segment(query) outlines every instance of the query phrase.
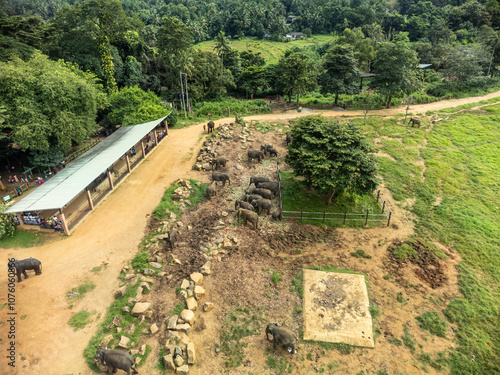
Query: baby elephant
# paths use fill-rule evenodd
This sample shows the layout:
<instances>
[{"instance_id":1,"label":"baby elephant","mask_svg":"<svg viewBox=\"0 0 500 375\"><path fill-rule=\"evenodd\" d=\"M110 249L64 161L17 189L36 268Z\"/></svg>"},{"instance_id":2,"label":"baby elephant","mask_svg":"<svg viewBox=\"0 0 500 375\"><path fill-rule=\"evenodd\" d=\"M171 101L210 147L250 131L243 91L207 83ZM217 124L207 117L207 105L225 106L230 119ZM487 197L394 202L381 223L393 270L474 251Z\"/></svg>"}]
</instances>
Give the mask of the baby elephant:
<instances>
[{"instance_id":1,"label":"baby elephant","mask_svg":"<svg viewBox=\"0 0 500 375\"><path fill-rule=\"evenodd\" d=\"M276 349L278 343L279 343L287 347L291 347L291 352L292 354L296 353L295 349L295 345L297 341L297 339L294 333L288 329L283 327L278 327L277 323L269 323L266 328L266 336L269 341L273 341L274 345L274 349ZM273 340L270 340L269 335L270 333L273 337Z\"/></svg>"},{"instance_id":2,"label":"baby elephant","mask_svg":"<svg viewBox=\"0 0 500 375\"><path fill-rule=\"evenodd\" d=\"M221 167L226 167L227 159L224 157L218 157L220 158L212 159L210 162L212 166L212 169L218 170Z\"/></svg>"},{"instance_id":3,"label":"baby elephant","mask_svg":"<svg viewBox=\"0 0 500 375\"><path fill-rule=\"evenodd\" d=\"M265 156L267 152L269 152L270 149L273 149L273 145L271 144L267 144L265 145L261 145L260 149L264 154Z\"/></svg>"},{"instance_id":4,"label":"baby elephant","mask_svg":"<svg viewBox=\"0 0 500 375\"><path fill-rule=\"evenodd\" d=\"M213 182L207 187L206 195L208 199L211 199L211 197L216 195L216 184L217 183Z\"/></svg>"},{"instance_id":5,"label":"baby elephant","mask_svg":"<svg viewBox=\"0 0 500 375\"><path fill-rule=\"evenodd\" d=\"M410 118L409 123L412 123L412 127L415 127L413 126L418 125L419 128L421 125L421 119L413 118L414 117Z\"/></svg>"},{"instance_id":6,"label":"baby elephant","mask_svg":"<svg viewBox=\"0 0 500 375\"><path fill-rule=\"evenodd\" d=\"M118 350L109 350L107 346L103 347L98 349L94 358L95 364L102 364L107 366L107 373L109 374L116 373L118 369L125 371L129 375L131 374L131 369L135 375L139 373L135 368L135 362L133 357L128 353L124 351Z\"/></svg>"},{"instance_id":7,"label":"baby elephant","mask_svg":"<svg viewBox=\"0 0 500 375\"><path fill-rule=\"evenodd\" d=\"M286 146L287 146L292 142L292 138L290 132L287 132L286 135L286 140L285 138Z\"/></svg>"},{"instance_id":8,"label":"baby elephant","mask_svg":"<svg viewBox=\"0 0 500 375\"><path fill-rule=\"evenodd\" d=\"M258 215L254 212L244 209L240 208L238 211L238 221L240 216L244 217L243 218L243 224L245 227L248 221L254 225L254 229L258 229L258 219L259 219Z\"/></svg>"},{"instance_id":9,"label":"baby elephant","mask_svg":"<svg viewBox=\"0 0 500 375\"><path fill-rule=\"evenodd\" d=\"M242 201L236 200L235 203L235 209L242 208L247 210L254 211L254 207L249 203Z\"/></svg>"},{"instance_id":10,"label":"baby elephant","mask_svg":"<svg viewBox=\"0 0 500 375\"><path fill-rule=\"evenodd\" d=\"M176 241L177 231L175 229L171 229L168 234L168 241L171 249L173 250Z\"/></svg>"},{"instance_id":11,"label":"baby elephant","mask_svg":"<svg viewBox=\"0 0 500 375\"><path fill-rule=\"evenodd\" d=\"M213 121L209 121L207 125L208 129L208 133L212 133L215 127L215 123Z\"/></svg>"},{"instance_id":12,"label":"baby elephant","mask_svg":"<svg viewBox=\"0 0 500 375\"><path fill-rule=\"evenodd\" d=\"M212 173L212 179L214 182L219 181L220 181L224 184L221 186L225 186L226 181L228 181L230 186L230 178L227 174L221 173Z\"/></svg>"},{"instance_id":13,"label":"baby elephant","mask_svg":"<svg viewBox=\"0 0 500 375\"><path fill-rule=\"evenodd\" d=\"M277 157L278 155L278 153L276 149L272 148L268 149L267 150L268 154L269 152L269 157L274 157L272 156Z\"/></svg>"}]
</instances>

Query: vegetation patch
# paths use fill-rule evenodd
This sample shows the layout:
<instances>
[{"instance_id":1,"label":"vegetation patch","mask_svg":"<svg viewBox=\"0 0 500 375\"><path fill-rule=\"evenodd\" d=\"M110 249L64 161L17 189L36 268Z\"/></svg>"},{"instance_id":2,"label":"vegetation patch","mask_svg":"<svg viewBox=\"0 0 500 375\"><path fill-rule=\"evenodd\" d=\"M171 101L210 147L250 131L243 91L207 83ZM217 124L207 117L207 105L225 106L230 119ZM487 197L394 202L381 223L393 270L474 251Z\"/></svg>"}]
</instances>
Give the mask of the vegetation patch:
<instances>
[{"instance_id":1,"label":"vegetation patch","mask_svg":"<svg viewBox=\"0 0 500 375\"><path fill-rule=\"evenodd\" d=\"M91 320L90 318L92 314L91 312L84 310L81 311L72 315L73 316L69 319L68 324L74 328L74 331L76 331L83 328L92 321Z\"/></svg>"},{"instance_id":2,"label":"vegetation patch","mask_svg":"<svg viewBox=\"0 0 500 375\"><path fill-rule=\"evenodd\" d=\"M421 328L427 330L432 334L441 337L446 337L446 332L448 328L447 322L441 318L437 312L433 311L429 311L424 313L416 318L420 327Z\"/></svg>"},{"instance_id":3,"label":"vegetation patch","mask_svg":"<svg viewBox=\"0 0 500 375\"><path fill-rule=\"evenodd\" d=\"M72 289L66 295L66 299L69 303L79 299L83 298L86 293L95 289L96 285L92 282L87 279L84 283L77 287Z\"/></svg>"},{"instance_id":4,"label":"vegetation patch","mask_svg":"<svg viewBox=\"0 0 500 375\"><path fill-rule=\"evenodd\" d=\"M354 252L349 253L354 257L357 258L371 259L372 257L372 256L368 254L363 250L359 249Z\"/></svg>"},{"instance_id":5,"label":"vegetation patch","mask_svg":"<svg viewBox=\"0 0 500 375\"><path fill-rule=\"evenodd\" d=\"M298 296L302 299L303 299L303 272L304 271L300 270L297 275L296 277L291 280L291 284L290 291L293 292L297 292Z\"/></svg>"},{"instance_id":6,"label":"vegetation patch","mask_svg":"<svg viewBox=\"0 0 500 375\"><path fill-rule=\"evenodd\" d=\"M174 191L181 186L178 182L170 186L165 192L162 198L160 203L153 212L153 217L157 220L162 220L169 216L172 211L176 216L178 218L182 217L182 213L179 212L179 201L174 201ZM196 184L198 181L191 179L189 179L192 188L192 192L188 199L192 204L190 207L194 206L199 203L205 198L207 185L208 184L200 183L198 187Z\"/></svg>"},{"instance_id":7,"label":"vegetation patch","mask_svg":"<svg viewBox=\"0 0 500 375\"><path fill-rule=\"evenodd\" d=\"M268 354L266 361L266 365L267 365L269 369L273 370L276 375L282 375L288 373L292 373L293 371L293 367L286 357L278 357L274 354Z\"/></svg>"},{"instance_id":8,"label":"vegetation patch","mask_svg":"<svg viewBox=\"0 0 500 375\"><path fill-rule=\"evenodd\" d=\"M34 233L18 230L16 230L13 234L4 237L0 239L0 248L5 249L24 248L28 248L41 246L50 243L62 237L49 234L45 233Z\"/></svg>"},{"instance_id":9,"label":"vegetation patch","mask_svg":"<svg viewBox=\"0 0 500 375\"><path fill-rule=\"evenodd\" d=\"M260 307L249 306L237 308L229 312L225 317L222 327L222 332L220 338L220 351L225 354L225 363L227 367L238 367L243 362L244 356L243 349L248 345L241 340L245 337L259 334L263 323L265 322L265 314L264 309Z\"/></svg>"}]
</instances>

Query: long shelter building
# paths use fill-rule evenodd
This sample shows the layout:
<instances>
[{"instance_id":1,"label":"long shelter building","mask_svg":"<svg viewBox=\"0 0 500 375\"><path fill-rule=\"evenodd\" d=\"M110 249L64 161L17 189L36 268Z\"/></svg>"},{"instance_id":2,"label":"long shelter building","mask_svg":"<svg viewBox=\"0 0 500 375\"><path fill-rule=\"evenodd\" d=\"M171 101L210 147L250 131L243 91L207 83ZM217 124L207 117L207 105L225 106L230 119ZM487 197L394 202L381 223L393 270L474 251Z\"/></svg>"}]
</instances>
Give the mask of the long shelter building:
<instances>
[{"instance_id":1,"label":"long shelter building","mask_svg":"<svg viewBox=\"0 0 500 375\"><path fill-rule=\"evenodd\" d=\"M16 213L20 225L38 225L42 217L49 223L54 216L61 222L64 232L68 235L95 207L100 202L146 157L148 153L158 146L163 138L168 135L168 127L165 121L165 129L158 128L167 116L147 123L126 127L121 127L83 155L5 211L5 213Z\"/></svg>"}]
</instances>

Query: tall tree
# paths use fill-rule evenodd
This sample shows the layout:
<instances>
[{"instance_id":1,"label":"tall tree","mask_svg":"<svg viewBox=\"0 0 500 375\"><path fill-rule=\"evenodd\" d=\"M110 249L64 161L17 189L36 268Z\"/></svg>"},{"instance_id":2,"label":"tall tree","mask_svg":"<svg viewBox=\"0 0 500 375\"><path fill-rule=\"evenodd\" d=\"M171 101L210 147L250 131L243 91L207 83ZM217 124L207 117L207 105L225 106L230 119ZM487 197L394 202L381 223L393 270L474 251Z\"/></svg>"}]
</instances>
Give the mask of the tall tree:
<instances>
[{"instance_id":1,"label":"tall tree","mask_svg":"<svg viewBox=\"0 0 500 375\"><path fill-rule=\"evenodd\" d=\"M230 48L230 43L228 39L223 31L220 31L218 35L214 39L216 44L214 48L215 51L217 51L217 55L221 58L222 66L224 66L224 55L229 52Z\"/></svg>"},{"instance_id":2,"label":"tall tree","mask_svg":"<svg viewBox=\"0 0 500 375\"><path fill-rule=\"evenodd\" d=\"M335 100L334 104L337 106L339 94L354 94L359 92L359 82L360 72L358 68L358 62L355 56L353 46L337 44L329 50L324 57L322 66L324 70L319 79L324 93L335 92Z\"/></svg>"},{"instance_id":3,"label":"tall tree","mask_svg":"<svg viewBox=\"0 0 500 375\"><path fill-rule=\"evenodd\" d=\"M0 105L7 109L6 120L0 124L0 131L6 134L10 142L15 144L23 150L36 150L48 153L52 147L66 152L72 144L84 141L98 128L95 121L98 110L104 107L105 101L104 95L96 84L96 79L94 75L83 73L79 69L66 65L62 61L56 62L50 60L40 53L36 53L29 61L25 62L17 58L7 63L0 63Z\"/></svg>"},{"instance_id":4,"label":"tall tree","mask_svg":"<svg viewBox=\"0 0 500 375\"><path fill-rule=\"evenodd\" d=\"M378 183L376 176L377 165L372 146L365 141L361 129L350 123L341 123L337 120L325 118L321 116L307 116L296 121L291 128L292 144L288 146L288 152L284 160L293 168L296 175L305 177L307 185L329 195L327 203L331 203L333 197L347 191L359 194L364 194L374 191Z\"/></svg>"},{"instance_id":5,"label":"tall tree","mask_svg":"<svg viewBox=\"0 0 500 375\"><path fill-rule=\"evenodd\" d=\"M266 75L266 71L265 67L261 66L248 66L241 74L240 79L244 87L250 90L252 101L254 96L258 89L267 85Z\"/></svg>"},{"instance_id":6,"label":"tall tree","mask_svg":"<svg viewBox=\"0 0 500 375\"><path fill-rule=\"evenodd\" d=\"M287 94L289 98L289 104L291 101L291 96L295 93L297 96L297 107L299 104L300 95L315 88L317 84L317 65L305 52L298 50L290 50L285 53L285 56L281 58L277 66L276 73L275 88Z\"/></svg>"},{"instance_id":7,"label":"tall tree","mask_svg":"<svg viewBox=\"0 0 500 375\"><path fill-rule=\"evenodd\" d=\"M409 94L413 89L417 81L416 70L418 61L416 53L411 47L407 33L401 33L396 36L392 42L383 42L379 44L379 49L377 57L373 64L373 69L376 76L372 78L371 86L375 88L380 92L388 96L388 100L387 107L390 107L393 95L397 93L405 93Z\"/></svg>"}]
</instances>

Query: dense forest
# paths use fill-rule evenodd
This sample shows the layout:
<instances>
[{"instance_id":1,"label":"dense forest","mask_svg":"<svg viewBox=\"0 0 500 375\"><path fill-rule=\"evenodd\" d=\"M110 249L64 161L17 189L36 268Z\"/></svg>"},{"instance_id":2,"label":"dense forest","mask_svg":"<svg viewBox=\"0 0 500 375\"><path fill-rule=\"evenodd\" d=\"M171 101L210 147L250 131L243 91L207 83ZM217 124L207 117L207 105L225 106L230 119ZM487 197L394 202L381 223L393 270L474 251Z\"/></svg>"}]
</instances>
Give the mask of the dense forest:
<instances>
[{"instance_id":1,"label":"dense forest","mask_svg":"<svg viewBox=\"0 0 500 375\"><path fill-rule=\"evenodd\" d=\"M497 66L500 62L499 42L500 6L496 0L486 2L441 0L427 1L403 0L376 1L370 0L270 0L216 0L208 2L189 0L123 0L1 0L0 21L0 142L31 153L32 162L46 158L48 165L61 158L73 145L84 140L100 126L107 128L159 117L168 112L159 100L172 101L180 91L179 73L184 72L191 101L196 104L226 95L252 98L280 94L299 102L303 94L330 95L337 105L339 95L359 93L360 73L375 73L369 84L388 106L394 97L404 98L412 95L417 102L424 97L440 97L450 92L496 85ZM269 63L258 52L234 50L230 42L242 38L266 39L282 44L290 40L284 36L289 32L301 32L305 37L322 34L331 36L326 43L289 48L276 64ZM214 40L213 51L197 49L196 42ZM428 70L417 69L419 63L432 64ZM125 103L130 111L122 110Z\"/></svg>"}]
</instances>

